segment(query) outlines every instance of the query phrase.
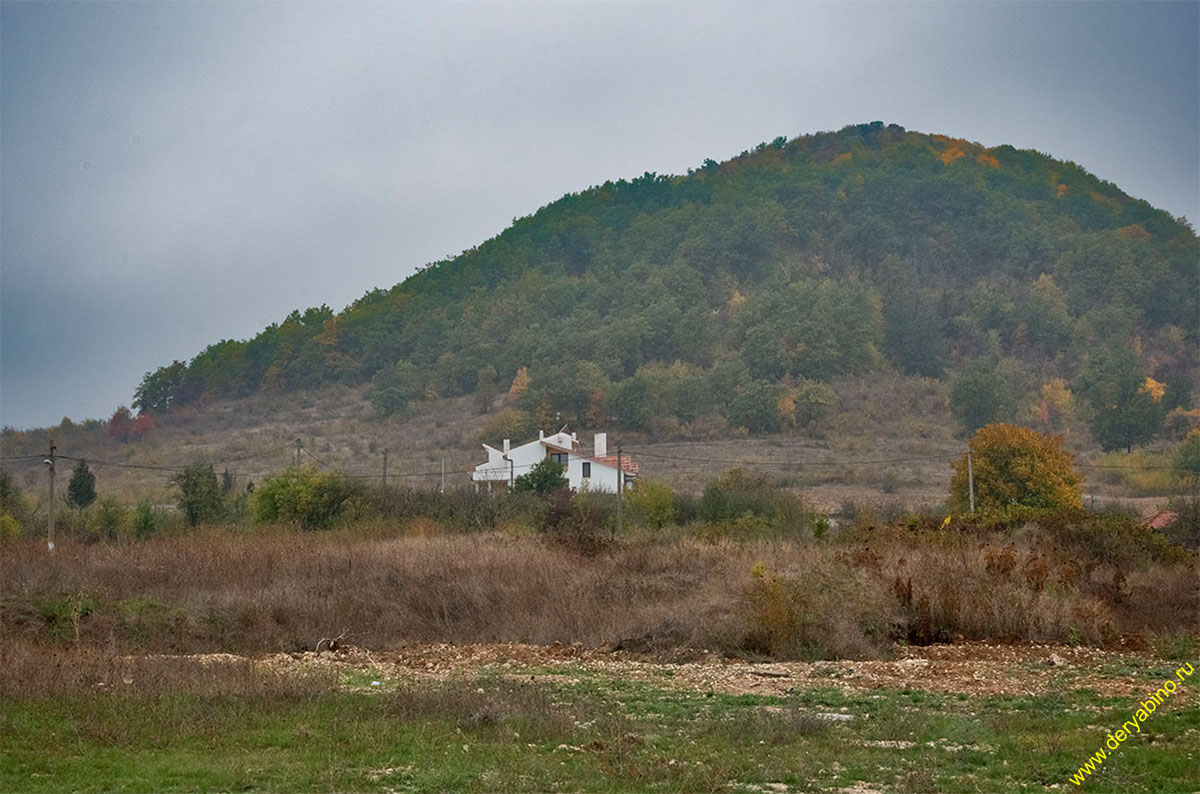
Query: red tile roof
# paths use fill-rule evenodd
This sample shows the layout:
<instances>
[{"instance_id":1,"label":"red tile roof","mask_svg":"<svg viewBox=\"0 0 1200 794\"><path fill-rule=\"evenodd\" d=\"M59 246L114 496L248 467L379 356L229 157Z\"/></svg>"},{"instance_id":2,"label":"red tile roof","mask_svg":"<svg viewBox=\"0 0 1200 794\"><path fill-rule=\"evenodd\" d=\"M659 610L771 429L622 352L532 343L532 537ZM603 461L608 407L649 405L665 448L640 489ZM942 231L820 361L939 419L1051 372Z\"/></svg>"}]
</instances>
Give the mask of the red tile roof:
<instances>
[{"instance_id":1,"label":"red tile roof","mask_svg":"<svg viewBox=\"0 0 1200 794\"><path fill-rule=\"evenodd\" d=\"M638 472L638 464L632 460L626 455L621 455L621 467L624 471L635 474ZM613 468L617 468L617 458L614 454L613 456L593 457L591 459Z\"/></svg>"},{"instance_id":2,"label":"red tile roof","mask_svg":"<svg viewBox=\"0 0 1200 794\"><path fill-rule=\"evenodd\" d=\"M1155 530L1160 530L1166 528L1176 521L1178 515L1175 511L1167 510L1162 510L1149 517L1145 518L1140 522L1141 526Z\"/></svg>"}]
</instances>

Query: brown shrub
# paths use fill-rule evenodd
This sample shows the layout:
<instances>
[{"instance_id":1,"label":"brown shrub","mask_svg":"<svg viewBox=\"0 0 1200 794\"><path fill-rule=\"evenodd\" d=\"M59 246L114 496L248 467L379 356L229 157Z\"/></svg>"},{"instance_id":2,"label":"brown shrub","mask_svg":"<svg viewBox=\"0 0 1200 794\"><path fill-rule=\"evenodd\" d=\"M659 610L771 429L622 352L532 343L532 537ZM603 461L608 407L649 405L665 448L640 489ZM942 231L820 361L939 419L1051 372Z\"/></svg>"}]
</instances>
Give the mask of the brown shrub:
<instances>
[{"instance_id":1,"label":"brown shrub","mask_svg":"<svg viewBox=\"0 0 1200 794\"><path fill-rule=\"evenodd\" d=\"M916 644L948 641L959 635L970 640L1062 642L1074 637L1097 643L1113 639L1116 633L1114 617L1106 605L1089 595L1069 589L1045 587L1045 561L1035 556L1027 563L1022 577L1011 576L1016 566L1016 552L1010 547L975 546L953 551L941 549L907 549L904 557L893 560L890 569L903 571L906 578L894 590L898 602L908 614L908 640Z\"/></svg>"},{"instance_id":2,"label":"brown shrub","mask_svg":"<svg viewBox=\"0 0 1200 794\"><path fill-rule=\"evenodd\" d=\"M754 580L747 592L746 603L747 633L744 644L748 651L777 658L868 658L880 656L892 642L900 622L900 610L895 600L889 597L883 580L844 565L815 560L792 574L771 571L759 563L753 570Z\"/></svg>"},{"instance_id":3,"label":"brown shrub","mask_svg":"<svg viewBox=\"0 0 1200 794\"><path fill-rule=\"evenodd\" d=\"M9 545L0 566L0 627L9 646L111 648L114 654L225 652L249 654L313 649L322 637L338 637L363 648L387 648L410 642L499 642L611 644L651 654L694 649L793 657L880 655L894 638L923 643L952 639L1106 642L1119 634L1195 632L1200 600L1192 558L1139 553L1121 528L1089 558L1077 555L1082 542L1034 531L1005 535L952 530L874 530L869 543L817 543L765 538L739 540L644 536L607 540L603 552L589 556L537 537L496 534L405 536L406 526L376 522L357 530L331 533L213 531L120 545L63 543L53 556L36 540ZM750 573L761 562L762 577Z\"/></svg>"}]
</instances>

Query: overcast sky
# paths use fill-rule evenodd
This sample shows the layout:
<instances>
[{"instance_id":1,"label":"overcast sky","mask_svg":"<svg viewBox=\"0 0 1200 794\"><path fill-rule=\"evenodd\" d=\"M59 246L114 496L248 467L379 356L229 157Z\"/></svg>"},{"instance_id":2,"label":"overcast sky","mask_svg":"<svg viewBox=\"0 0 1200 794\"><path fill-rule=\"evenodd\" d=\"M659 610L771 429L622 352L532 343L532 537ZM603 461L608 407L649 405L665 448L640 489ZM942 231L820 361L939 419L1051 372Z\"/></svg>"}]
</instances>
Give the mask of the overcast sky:
<instances>
[{"instance_id":1,"label":"overcast sky","mask_svg":"<svg viewBox=\"0 0 1200 794\"><path fill-rule=\"evenodd\" d=\"M21 428L107 415L130 399L143 374L224 338L247 338L295 309L325 303L338 310L373 287L393 285L424 264L475 245L565 193L644 172L681 173L709 158L724 160L757 143L876 120L996 145L1008 143L1072 161L1176 216L1200 217L1199 3L1180 3L464 3L3 3L0 10L0 423Z\"/></svg>"}]
</instances>

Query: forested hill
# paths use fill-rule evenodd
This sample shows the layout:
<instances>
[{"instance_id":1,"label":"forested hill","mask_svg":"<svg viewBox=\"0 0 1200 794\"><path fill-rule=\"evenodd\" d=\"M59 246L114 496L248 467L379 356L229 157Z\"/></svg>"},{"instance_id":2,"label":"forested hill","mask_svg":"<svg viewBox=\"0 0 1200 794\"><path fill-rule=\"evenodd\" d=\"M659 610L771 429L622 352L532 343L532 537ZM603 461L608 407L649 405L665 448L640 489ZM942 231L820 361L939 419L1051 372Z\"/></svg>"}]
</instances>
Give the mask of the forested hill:
<instances>
[{"instance_id":1,"label":"forested hill","mask_svg":"<svg viewBox=\"0 0 1200 794\"><path fill-rule=\"evenodd\" d=\"M636 430L656 421L774 430L815 419L833 395L825 384L834 377L888 366L954 383L966 424L1040 403L1045 413L1073 391L1096 402L1150 400L1159 412L1191 407L1190 382L1197 369L1198 243L1193 228L1068 162L1007 146L993 148L877 122L758 146L722 164L709 160L681 177L645 174L565 196L460 256L429 265L393 288L372 290L339 314L323 306L295 313L247 341L224 341L147 375L134 396L139 411L163 414L184 403L254 392L373 380L373 399L382 414L406 410L412 401L476 392L483 408L512 386L513 401L531 412ZM1000 390L992 405L982 392Z\"/></svg>"}]
</instances>

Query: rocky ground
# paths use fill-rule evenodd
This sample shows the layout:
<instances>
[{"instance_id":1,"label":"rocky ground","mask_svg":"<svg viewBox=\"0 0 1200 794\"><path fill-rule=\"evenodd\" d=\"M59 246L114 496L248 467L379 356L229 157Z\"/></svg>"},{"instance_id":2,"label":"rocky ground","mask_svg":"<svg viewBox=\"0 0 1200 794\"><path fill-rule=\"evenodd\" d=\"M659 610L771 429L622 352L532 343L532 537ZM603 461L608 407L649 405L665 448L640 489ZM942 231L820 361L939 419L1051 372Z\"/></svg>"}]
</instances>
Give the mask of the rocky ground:
<instances>
[{"instance_id":1,"label":"rocky ground","mask_svg":"<svg viewBox=\"0 0 1200 794\"><path fill-rule=\"evenodd\" d=\"M799 688L836 686L846 692L883 689L900 689L975 696L1006 695L1040 695L1086 688L1105 698L1143 695L1157 675L1185 663L1161 660L1140 652L1069 646L964 644L898 648L893 659L763 663L722 658L702 651L676 652L671 659L576 645L411 645L379 653L343 646L317 652L279 654L258 659L256 663L280 672L318 668L350 674L345 679L381 685L479 676L524 677L549 683L587 677L645 682L659 688L737 695L781 695ZM245 662L243 658L228 654L187 656L203 666ZM1195 688L1180 687L1175 702L1193 701Z\"/></svg>"}]
</instances>

